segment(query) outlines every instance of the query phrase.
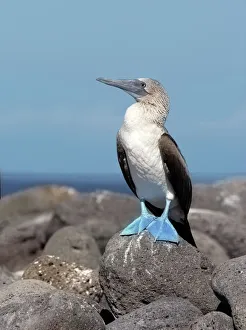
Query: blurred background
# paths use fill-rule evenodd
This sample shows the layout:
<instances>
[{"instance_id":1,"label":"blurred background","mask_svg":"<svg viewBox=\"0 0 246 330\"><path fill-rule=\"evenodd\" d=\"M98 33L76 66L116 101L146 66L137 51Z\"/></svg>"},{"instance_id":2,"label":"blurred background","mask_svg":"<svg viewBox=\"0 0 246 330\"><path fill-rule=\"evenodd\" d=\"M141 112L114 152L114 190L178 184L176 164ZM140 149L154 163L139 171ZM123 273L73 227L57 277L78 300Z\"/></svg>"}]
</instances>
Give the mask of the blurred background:
<instances>
[{"instance_id":1,"label":"blurred background","mask_svg":"<svg viewBox=\"0 0 246 330\"><path fill-rule=\"evenodd\" d=\"M166 126L179 145L187 161L194 182L208 182L234 176L245 176L246 168L245 128L246 122L246 2L242 0L235 1L223 0L200 2L194 0L178 1L156 0L152 2L126 0L119 2L111 0L99 1L81 1L45 0L41 2L24 0L17 2L1 2L0 19L0 41L1 45L0 62L0 159L2 195L41 183L60 183L75 187L81 191L91 191L97 189L109 189L115 191L130 192L124 182L117 162L115 137L120 126L126 109L134 100L124 92L99 84L96 77L121 78L151 77L162 82L169 94L172 105Z\"/></svg>"}]
</instances>

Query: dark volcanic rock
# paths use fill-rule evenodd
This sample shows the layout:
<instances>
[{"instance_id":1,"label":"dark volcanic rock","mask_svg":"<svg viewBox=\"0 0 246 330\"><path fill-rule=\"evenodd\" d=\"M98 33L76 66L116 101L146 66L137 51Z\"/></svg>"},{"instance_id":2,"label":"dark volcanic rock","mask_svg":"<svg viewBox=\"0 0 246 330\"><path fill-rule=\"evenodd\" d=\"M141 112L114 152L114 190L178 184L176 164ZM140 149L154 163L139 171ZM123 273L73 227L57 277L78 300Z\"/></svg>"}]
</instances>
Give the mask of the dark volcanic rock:
<instances>
[{"instance_id":1,"label":"dark volcanic rock","mask_svg":"<svg viewBox=\"0 0 246 330\"><path fill-rule=\"evenodd\" d=\"M34 293L39 294L48 292L52 292L58 289L44 282L37 280L19 280L12 283L12 284L1 287L0 292L0 305L2 301L9 300L13 295L14 294L18 296L22 295L23 294L30 294Z\"/></svg>"},{"instance_id":2,"label":"dark volcanic rock","mask_svg":"<svg viewBox=\"0 0 246 330\"><path fill-rule=\"evenodd\" d=\"M194 237L195 241L200 252L205 254L215 265L218 265L229 259L229 257L226 252L224 248L215 240L207 235L196 230L192 230L192 233Z\"/></svg>"},{"instance_id":3,"label":"dark volcanic rock","mask_svg":"<svg viewBox=\"0 0 246 330\"><path fill-rule=\"evenodd\" d=\"M63 260L58 257L50 256L41 256L28 266L23 275L23 279L35 279L44 281L50 284L58 289L79 294L86 297L90 297L96 301L99 302L103 294L99 283L98 274L98 270L89 269L75 263L69 263Z\"/></svg>"},{"instance_id":4,"label":"dark volcanic rock","mask_svg":"<svg viewBox=\"0 0 246 330\"><path fill-rule=\"evenodd\" d=\"M56 216L68 225L74 225L83 224L85 230L93 236L97 242L101 252L103 253L106 245L108 241L115 233L124 228L127 223L129 223L129 219L133 219L139 214L140 208L139 202L136 198L129 195L110 192L108 191L98 191L94 193L80 194L78 198L64 202L57 206L56 212Z\"/></svg>"},{"instance_id":5,"label":"dark volcanic rock","mask_svg":"<svg viewBox=\"0 0 246 330\"><path fill-rule=\"evenodd\" d=\"M192 207L198 208L209 209L217 211L222 211L225 213L230 215L232 220L237 219L241 219L239 220L246 224L246 182L245 178L243 179L232 179L219 182L212 184L201 184L193 186L193 190Z\"/></svg>"},{"instance_id":6,"label":"dark volcanic rock","mask_svg":"<svg viewBox=\"0 0 246 330\"><path fill-rule=\"evenodd\" d=\"M60 219L54 217L54 208L63 201L72 199L79 194L73 188L63 187L52 185L33 188L4 197L0 201L0 264L4 264L11 270L20 270L37 257L36 256L40 255L47 241L54 232L65 225Z\"/></svg>"},{"instance_id":7,"label":"dark volcanic rock","mask_svg":"<svg viewBox=\"0 0 246 330\"><path fill-rule=\"evenodd\" d=\"M0 265L4 264L12 271L21 270L41 254L47 242L56 231L65 226L75 226L80 225L97 241L100 251L104 251L105 246L108 240L114 233L123 228L126 223L139 213L140 207L137 199L128 195L99 191L95 193L83 194L78 193L72 188L53 186L44 186L33 188L5 197L0 200Z\"/></svg>"},{"instance_id":8,"label":"dark volcanic rock","mask_svg":"<svg viewBox=\"0 0 246 330\"><path fill-rule=\"evenodd\" d=\"M0 264L4 264L11 270L15 271L23 269L28 264L41 254L46 243L52 234L64 225L61 220L53 217L52 213L45 213L31 219L23 221L21 224L8 226L0 231ZM21 219L15 218L18 222Z\"/></svg>"},{"instance_id":9,"label":"dark volcanic rock","mask_svg":"<svg viewBox=\"0 0 246 330\"><path fill-rule=\"evenodd\" d=\"M154 239L145 232L140 235L128 236L122 237L117 233L109 242L102 260L100 272L100 281L104 292L111 308L116 316L122 315L128 313L141 306L157 299L162 295L174 297L181 297L187 299L205 313L216 309L219 303L210 286L210 282L212 267L207 258L199 253L197 249L183 241L178 246L174 244L162 242L154 242Z\"/></svg>"},{"instance_id":10,"label":"dark volcanic rock","mask_svg":"<svg viewBox=\"0 0 246 330\"><path fill-rule=\"evenodd\" d=\"M47 255L54 255L60 257L64 260L70 262L75 262L85 267L92 268L98 268L101 255L97 244L93 238L85 232L84 228L80 226L72 227L74 226L68 226L70 227L65 227L57 231L50 239L47 243L42 254Z\"/></svg>"},{"instance_id":11,"label":"dark volcanic rock","mask_svg":"<svg viewBox=\"0 0 246 330\"><path fill-rule=\"evenodd\" d=\"M189 330L233 330L234 328L232 318L223 313L219 312L210 312L192 323L190 326Z\"/></svg>"},{"instance_id":12,"label":"dark volcanic rock","mask_svg":"<svg viewBox=\"0 0 246 330\"><path fill-rule=\"evenodd\" d=\"M214 211L201 209L191 209L188 217L192 230L196 230L206 234L216 240L226 251L230 258L241 256L246 254L246 224L242 224L221 212Z\"/></svg>"},{"instance_id":13,"label":"dark volcanic rock","mask_svg":"<svg viewBox=\"0 0 246 330\"><path fill-rule=\"evenodd\" d=\"M105 329L104 323L97 311L84 300L74 294L60 291L45 283L40 281L34 281L22 280L5 287L0 292L0 319L1 329L8 330L20 329L31 330L45 330L50 329L57 330L61 329L66 330L101 330Z\"/></svg>"},{"instance_id":14,"label":"dark volcanic rock","mask_svg":"<svg viewBox=\"0 0 246 330\"><path fill-rule=\"evenodd\" d=\"M139 330L157 330L170 329L186 330L191 321L195 320L201 316L202 314L200 310L194 306L188 301L181 298L168 297L164 297L147 305L135 310L132 312L121 317L115 321L109 324L106 328L108 330L132 330L130 329Z\"/></svg>"},{"instance_id":15,"label":"dark volcanic rock","mask_svg":"<svg viewBox=\"0 0 246 330\"><path fill-rule=\"evenodd\" d=\"M241 257L229 260L222 264L217 267L213 273L212 284L214 290L217 294L225 299L230 305L234 323L236 329L246 329L246 276L245 278L246 270L246 256Z\"/></svg>"},{"instance_id":16,"label":"dark volcanic rock","mask_svg":"<svg viewBox=\"0 0 246 330\"><path fill-rule=\"evenodd\" d=\"M45 212L53 210L57 205L65 201L73 199L76 196L80 194L72 188L54 185L46 185L44 186L36 187L25 190L3 197L0 201L0 218L1 228L6 227L6 225L21 223L17 220L22 216L30 216L34 217L39 215Z\"/></svg>"}]
</instances>

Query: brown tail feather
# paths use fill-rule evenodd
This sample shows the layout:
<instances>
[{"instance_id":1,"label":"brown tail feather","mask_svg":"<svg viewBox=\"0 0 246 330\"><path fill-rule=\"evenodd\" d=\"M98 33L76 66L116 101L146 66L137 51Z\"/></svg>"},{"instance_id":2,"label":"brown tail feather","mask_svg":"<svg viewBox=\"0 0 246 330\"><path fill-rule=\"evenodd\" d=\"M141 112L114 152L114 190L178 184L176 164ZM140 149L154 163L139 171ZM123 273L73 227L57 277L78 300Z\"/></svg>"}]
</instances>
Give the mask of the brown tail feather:
<instances>
[{"instance_id":1,"label":"brown tail feather","mask_svg":"<svg viewBox=\"0 0 246 330\"><path fill-rule=\"evenodd\" d=\"M180 237L181 237L190 244L194 246L195 247L197 247L191 231L189 223L187 219L187 218L182 222L178 222L171 219L170 220L173 225L175 228Z\"/></svg>"}]
</instances>

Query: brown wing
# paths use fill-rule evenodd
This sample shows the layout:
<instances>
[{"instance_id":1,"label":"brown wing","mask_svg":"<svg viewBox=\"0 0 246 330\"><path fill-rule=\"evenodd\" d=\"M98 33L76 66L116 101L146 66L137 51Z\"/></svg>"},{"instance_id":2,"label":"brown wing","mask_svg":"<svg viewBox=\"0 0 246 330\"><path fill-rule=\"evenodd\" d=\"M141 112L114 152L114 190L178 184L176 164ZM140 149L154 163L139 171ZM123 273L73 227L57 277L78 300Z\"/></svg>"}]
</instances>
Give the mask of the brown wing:
<instances>
[{"instance_id":1,"label":"brown wing","mask_svg":"<svg viewBox=\"0 0 246 330\"><path fill-rule=\"evenodd\" d=\"M117 151L118 159L121 170L126 182L133 193L138 197L136 192L136 188L131 176L130 170L128 165L127 158L125 151L121 143L119 136L119 134L117 134Z\"/></svg>"},{"instance_id":2,"label":"brown wing","mask_svg":"<svg viewBox=\"0 0 246 330\"><path fill-rule=\"evenodd\" d=\"M170 219L175 228L181 237L195 247L196 245L189 224L187 217L191 205L192 197L192 185L190 177L185 160L178 146L173 138L169 134L165 133L160 137L159 143L159 147L163 163L163 165L166 169L168 173L168 178L174 190L176 197L178 198L179 204L184 213L184 219L182 219L182 222L177 222Z\"/></svg>"},{"instance_id":3,"label":"brown wing","mask_svg":"<svg viewBox=\"0 0 246 330\"><path fill-rule=\"evenodd\" d=\"M179 202L181 208L186 217L188 213L191 205L192 195L192 186L191 181L185 160L178 146L173 138L168 134L164 133L159 140L159 147L163 163L163 165L167 168L168 172L168 178L174 190L176 196Z\"/></svg>"}]
</instances>

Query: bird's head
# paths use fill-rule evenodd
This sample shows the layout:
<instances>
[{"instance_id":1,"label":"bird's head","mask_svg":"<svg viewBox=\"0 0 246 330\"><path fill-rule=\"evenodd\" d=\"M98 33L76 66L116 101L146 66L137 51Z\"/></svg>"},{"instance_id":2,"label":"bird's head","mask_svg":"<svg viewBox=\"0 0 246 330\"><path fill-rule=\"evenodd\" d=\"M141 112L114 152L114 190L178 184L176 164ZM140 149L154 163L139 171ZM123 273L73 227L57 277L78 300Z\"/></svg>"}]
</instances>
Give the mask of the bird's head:
<instances>
[{"instance_id":1,"label":"bird's head","mask_svg":"<svg viewBox=\"0 0 246 330\"><path fill-rule=\"evenodd\" d=\"M160 83L156 80L150 78L126 79L116 80L101 78L97 78L96 80L105 84L119 88L123 90L129 94L138 102L152 105L153 106L163 106L168 113L169 101L168 94Z\"/></svg>"}]
</instances>

